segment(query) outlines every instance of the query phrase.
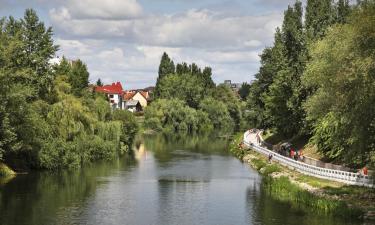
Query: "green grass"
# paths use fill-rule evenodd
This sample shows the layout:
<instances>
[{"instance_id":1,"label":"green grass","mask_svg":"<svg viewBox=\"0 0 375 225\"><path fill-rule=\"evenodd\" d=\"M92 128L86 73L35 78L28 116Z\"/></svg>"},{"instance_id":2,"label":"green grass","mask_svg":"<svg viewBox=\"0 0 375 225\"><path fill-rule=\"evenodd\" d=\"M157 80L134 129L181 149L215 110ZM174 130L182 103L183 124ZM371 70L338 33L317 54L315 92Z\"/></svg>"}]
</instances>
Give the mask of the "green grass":
<instances>
[{"instance_id":1,"label":"green grass","mask_svg":"<svg viewBox=\"0 0 375 225\"><path fill-rule=\"evenodd\" d=\"M299 175L296 175L295 180L302 183L305 183L313 187L320 188L330 187L335 188L339 188L344 185L343 184L336 182L322 179L314 177L301 174L297 174Z\"/></svg>"},{"instance_id":2,"label":"green grass","mask_svg":"<svg viewBox=\"0 0 375 225\"><path fill-rule=\"evenodd\" d=\"M278 200L283 201L289 202L297 206L328 215L338 216L352 219L355 218L359 218L363 215L363 211L358 208L349 207L344 201L336 200L318 196L311 193L299 187L298 185L291 183L288 177L284 176L276 179L270 177L266 177L265 182L265 190L274 198Z\"/></svg>"}]
</instances>

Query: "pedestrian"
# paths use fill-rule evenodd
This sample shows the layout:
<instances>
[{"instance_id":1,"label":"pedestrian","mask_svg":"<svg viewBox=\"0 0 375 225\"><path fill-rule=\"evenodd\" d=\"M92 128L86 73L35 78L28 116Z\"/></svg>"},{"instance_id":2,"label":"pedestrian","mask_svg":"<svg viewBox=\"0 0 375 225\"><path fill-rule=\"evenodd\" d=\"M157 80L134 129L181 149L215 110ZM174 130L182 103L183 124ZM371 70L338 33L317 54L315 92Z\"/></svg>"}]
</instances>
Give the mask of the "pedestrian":
<instances>
[{"instance_id":1,"label":"pedestrian","mask_svg":"<svg viewBox=\"0 0 375 225\"><path fill-rule=\"evenodd\" d=\"M304 159L304 156L302 151L300 151L299 156L300 159L303 163Z\"/></svg>"},{"instance_id":2,"label":"pedestrian","mask_svg":"<svg viewBox=\"0 0 375 225\"><path fill-rule=\"evenodd\" d=\"M290 151L290 157L293 158L294 158L295 152L292 148Z\"/></svg>"},{"instance_id":3,"label":"pedestrian","mask_svg":"<svg viewBox=\"0 0 375 225\"><path fill-rule=\"evenodd\" d=\"M363 171L363 175L367 176L368 174L368 170L366 166L361 170Z\"/></svg>"},{"instance_id":4,"label":"pedestrian","mask_svg":"<svg viewBox=\"0 0 375 225\"><path fill-rule=\"evenodd\" d=\"M270 152L268 159L268 162L271 163L272 163L272 160L273 156Z\"/></svg>"}]
</instances>

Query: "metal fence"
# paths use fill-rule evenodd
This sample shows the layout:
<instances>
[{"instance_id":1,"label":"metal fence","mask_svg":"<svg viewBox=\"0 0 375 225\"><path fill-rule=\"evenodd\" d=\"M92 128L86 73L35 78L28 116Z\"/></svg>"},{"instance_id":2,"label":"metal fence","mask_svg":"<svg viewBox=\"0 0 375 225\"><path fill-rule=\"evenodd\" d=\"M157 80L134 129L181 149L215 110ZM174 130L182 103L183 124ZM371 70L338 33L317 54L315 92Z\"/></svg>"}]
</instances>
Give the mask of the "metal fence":
<instances>
[{"instance_id":1,"label":"metal fence","mask_svg":"<svg viewBox=\"0 0 375 225\"><path fill-rule=\"evenodd\" d=\"M273 160L277 161L281 164L285 166L290 167L301 173L319 178L341 182L346 184L362 186L370 187L374 188L375 187L374 183L370 177L366 175L366 176L359 173L354 173L331 169L322 168L311 165L301 162L295 160L281 155L277 153L267 149L259 146L254 143L252 143L249 139L250 132L248 130L244 135L244 144L258 152L267 156L271 154L273 155L272 161Z\"/></svg>"}]
</instances>

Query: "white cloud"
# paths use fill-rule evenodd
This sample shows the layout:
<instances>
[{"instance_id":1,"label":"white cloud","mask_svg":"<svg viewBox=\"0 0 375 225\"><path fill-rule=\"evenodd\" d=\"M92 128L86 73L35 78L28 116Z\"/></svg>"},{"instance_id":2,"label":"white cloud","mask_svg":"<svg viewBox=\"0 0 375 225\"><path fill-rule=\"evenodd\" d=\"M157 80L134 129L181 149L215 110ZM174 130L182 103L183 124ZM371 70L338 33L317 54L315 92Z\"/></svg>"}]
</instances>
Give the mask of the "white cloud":
<instances>
[{"instance_id":1,"label":"white cloud","mask_svg":"<svg viewBox=\"0 0 375 225\"><path fill-rule=\"evenodd\" d=\"M67 5L72 13L76 18L83 19L93 18L98 19L126 19L138 17L142 14L142 8L140 4L135 0L68 0Z\"/></svg>"},{"instance_id":2,"label":"white cloud","mask_svg":"<svg viewBox=\"0 0 375 225\"><path fill-rule=\"evenodd\" d=\"M259 53L263 47L271 44L276 27L281 25L282 12L259 15L243 15L227 14L215 11L191 9L183 12L168 15L164 14L135 14L112 11L111 5L114 1L105 4L103 9L97 9L98 1L90 2L90 7L83 12L78 12L79 7L83 7L83 3L77 3L70 1L49 11L51 21L60 38L57 42L61 47L61 53L73 58L80 58L87 63L90 73L90 78L92 82L99 78L106 82L120 81L124 83L125 88L137 88L154 84L156 79L161 56L165 51L172 57L175 63L186 62L190 63L195 62L201 67L212 66L215 82L221 82L226 78L238 82L251 79L251 75L256 73L259 66ZM78 7L73 9L73 4ZM135 3L137 1L125 1ZM134 15L133 19L128 15Z\"/></svg>"}]
</instances>

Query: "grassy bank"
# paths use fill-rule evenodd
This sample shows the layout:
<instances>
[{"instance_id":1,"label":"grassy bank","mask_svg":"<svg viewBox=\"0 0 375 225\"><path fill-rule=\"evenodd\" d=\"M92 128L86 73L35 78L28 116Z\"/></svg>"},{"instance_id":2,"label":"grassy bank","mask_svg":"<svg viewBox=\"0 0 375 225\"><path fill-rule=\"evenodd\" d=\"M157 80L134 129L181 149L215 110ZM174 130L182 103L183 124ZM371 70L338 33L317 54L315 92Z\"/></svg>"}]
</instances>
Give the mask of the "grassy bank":
<instances>
[{"instance_id":1,"label":"grassy bank","mask_svg":"<svg viewBox=\"0 0 375 225\"><path fill-rule=\"evenodd\" d=\"M269 163L266 157L254 151L241 148L242 134L238 134L230 145L230 150L233 154L260 172L264 177L264 190L275 199L289 203L305 210L311 210L318 213L352 219L374 219L375 206L373 203L375 199L375 193L374 189L352 186L348 186L338 183L304 175L275 163Z\"/></svg>"}]
</instances>

